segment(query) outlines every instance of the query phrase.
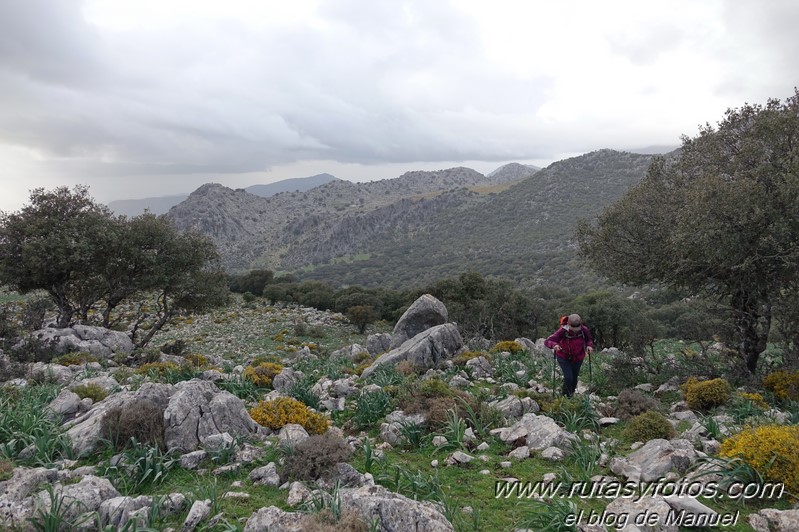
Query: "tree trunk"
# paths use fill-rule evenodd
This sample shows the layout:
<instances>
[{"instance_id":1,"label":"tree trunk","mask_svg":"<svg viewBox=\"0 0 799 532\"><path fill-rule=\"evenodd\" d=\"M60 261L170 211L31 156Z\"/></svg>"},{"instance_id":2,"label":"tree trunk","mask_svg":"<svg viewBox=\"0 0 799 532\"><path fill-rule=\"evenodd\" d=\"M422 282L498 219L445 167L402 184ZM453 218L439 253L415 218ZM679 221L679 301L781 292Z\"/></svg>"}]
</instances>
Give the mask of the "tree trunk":
<instances>
[{"instance_id":1,"label":"tree trunk","mask_svg":"<svg viewBox=\"0 0 799 532\"><path fill-rule=\"evenodd\" d=\"M733 298L732 303L737 315L736 331L739 342L739 350L745 361L747 369L751 374L755 374L760 354L766 350L771 321L771 303L752 294L746 293L738 293Z\"/></svg>"}]
</instances>

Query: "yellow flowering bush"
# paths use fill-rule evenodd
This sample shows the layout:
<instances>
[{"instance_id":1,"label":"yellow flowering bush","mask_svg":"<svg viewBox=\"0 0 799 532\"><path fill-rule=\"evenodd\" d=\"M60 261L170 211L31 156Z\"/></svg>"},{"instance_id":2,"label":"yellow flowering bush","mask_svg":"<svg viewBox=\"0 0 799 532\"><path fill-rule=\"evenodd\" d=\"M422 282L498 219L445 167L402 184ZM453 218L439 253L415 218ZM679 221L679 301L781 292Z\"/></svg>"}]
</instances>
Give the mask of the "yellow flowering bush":
<instances>
[{"instance_id":1,"label":"yellow flowering bush","mask_svg":"<svg viewBox=\"0 0 799 532\"><path fill-rule=\"evenodd\" d=\"M799 426L769 425L763 425L747 429L729 438L722 443L720 450L720 455L728 458L739 458L761 474L765 481L776 482L784 482L786 490L791 493L799 493L799 441Z\"/></svg>"},{"instance_id":2,"label":"yellow flowering bush","mask_svg":"<svg viewBox=\"0 0 799 532\"><path fill-rule=\"evenodd\" d=\"M514 341L501 341L496 344L492 349L493 352L509 352L513 354L524 351L525 349L523 345L518 342Z\"/></svg>"},{"instance_id":3,"label":"yellow flowering bush","mask_svg":"<svg viewBox=\"0 0 799 532\"><path fill-rule=\"evenodd\" d=\"M267 387L272 385L272 379L283 370L283 366L279 364L270 362L266 362L254 367L249 365L244 372L244 377L250 380L257 386L262 386Z\"/></svg>"},{"instance_id":4,"label":"yellow flowering bush","mask_svg":"<svg viewBox=\"0 0 799 532\"><path fill-rule=\"evenodd\" d=\"M768 410L769 406L761 394L755 393L742 392L738 395L743 399L750 402L757 407L763 410Z\"/></svg>"},{"instance_id":5,"label":"yellow flowering bush","mask_svg":"<svg viewBox=\"0 0 799 532\"><path fill-rule=\"evenodd\" d=\"M309 434L321 434L327 431L329 424L328 419L321 414L313 412L303 403L295 399L287 397L281 397L271 401L262 401L249 411L250 417L259 424L277 431L287 424L298 424L303 426Z\"/></svg>"},{"instance_id":6,"label":"yellow flowering bush","mask_svg":"<svg viewBox=\"0 0 799 532\"><path fill-rule=\"evenodd\" d=\"M763 383L766 388L774 393L777 398L784 401L789 400L795 401L799 399L799 371L795 371L789 372L781 370L772 373L765 377Z\"/></svg>"},{"instance_id":7,"label":"yellow flowering bush","mask_svg":"<svg viewBox=\"0 0 799 532\"><path fill-rule=\"evenodd\" d=\"M704 411L724 404L729 401L731 394L730 384L725 380L720 378L704 381L700 381L692 377L681 386L686 401L692 410Z\"/></svg>"}]
</instances>

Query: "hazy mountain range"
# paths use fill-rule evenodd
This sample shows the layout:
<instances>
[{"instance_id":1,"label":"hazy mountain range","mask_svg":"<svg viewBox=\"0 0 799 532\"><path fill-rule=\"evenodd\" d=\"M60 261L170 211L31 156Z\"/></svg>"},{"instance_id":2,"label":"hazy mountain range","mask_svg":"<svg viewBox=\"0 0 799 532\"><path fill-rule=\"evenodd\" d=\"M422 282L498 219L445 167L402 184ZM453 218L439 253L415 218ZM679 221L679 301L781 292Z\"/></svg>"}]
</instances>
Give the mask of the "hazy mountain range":
<instances>
[{"instance_id":1,"label":"hazy mountain range","mask_svg":"<svg viewBox=\"0 0 799 532\"><path fill-rule=\"evenodd\" d=\"M179 204L188 198L189 193L174 195L127 200L121 200L109 202L108 207L115 213L130 216L136 216L148 210L154 214L165 214L171 208ZM244 190L252 194L263 197L268 197L281 192L292 191L305 191L328 182L339 179L329 174L324 173L308 177L288 179L269 184L260 184L247 187Z\"/></svg>"},{"instance_id":2,"label":"hazy mountain range","mask_svg":"<svg viewBox=\"0 0 799 532\"><path fill-rule=\"evenodd\" d=\"M528 284L557 281L591 282L577 260L572 230L579 219L594 217L644 176L653 156L608 150L602 150L554 163L543 170L513 163L484 175L465 166L432 172L408 172L394 179L357 183L336 179L304 191L283 191L265 198L242 189L235 190L216 184L205 184L169 211L169 215L181 229L194 229L210 236L218 245L226 268L232 272L264 267L281 272L295 272L302 278L317 278L336 284L355 284L392 287L409 287L470 271L512 279Z\"/></svg>"}]
</instances>

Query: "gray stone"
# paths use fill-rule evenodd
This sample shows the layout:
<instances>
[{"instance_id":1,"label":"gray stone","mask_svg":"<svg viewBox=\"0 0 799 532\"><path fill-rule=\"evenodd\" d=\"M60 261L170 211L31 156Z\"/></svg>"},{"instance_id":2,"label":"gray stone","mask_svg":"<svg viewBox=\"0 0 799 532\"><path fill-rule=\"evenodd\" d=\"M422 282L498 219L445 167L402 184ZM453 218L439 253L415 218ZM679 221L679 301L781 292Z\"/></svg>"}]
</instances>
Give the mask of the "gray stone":
<instances>
[{"instance_id":1,"label":"gray stone","mask_svg":"<svg viewBox=\"0 0 799 532\"><path fill-rule=\"evenodd\" d=\"M688 519L695 522L702 522L696 519L703 519L707 522L711 523L716 519L718 515L716 511L699 502L695 497L673 495L664 497L665 501L678 513L684 512L683 514Z\"/></svg>"},{"instance_id":2,"label":"gray stone","mask_svg":"<svg viewBox=\"0 0 799 532\"><path fill-rule=\"evenodd\" d=\"M88 476L81 479L80 483L63 486L56 484L53 488L53 492L56 498L63 501L62 510L62 517L67 520L73 520L85 513L98 511L103 501L121 496L107 478ZM47 514L50 510L52 501L49 492L42 490L34 497L35 505Z\"/></svg>"},{"instance_id":3,"label":"gray stone","mask_svg":"<svg viewBox=\"0 0 799 532\"><path fill-rule=\"evenodd\" d=\"M100 358L111 358L115 353L130 354L135 347L127 334L98 327L76 325L70 328L61 329L49 328L38 330L31 333L31 337L43 342L51 343L56 353L60 355L70 352L85 352Z\"/></svg>"},{"instance_id":4,"label":"gray stone","mask_svg":"<svg viewBox=\"0 0 799 532\"><path fill-rule=\"evenodd\" d=\"M222 433L209 435L203 439L202 444L203 448L208 452L219 452L232 447L235 445L235 440L227 431Z\"/></svg>"},{"instance_id":5,"label":"gray stone","mask_svg":"<svg viewBox=\"0 0 799 532\"><path fill-rule=\"evenodd\" d=\"M530 412L535 413L539 412L540 408L537 402L528 397L510 396L502 400L491 402L489 405L501 411L506 418L513 419L521 418L525 414Z\"/></svg>"},{"instance_id":6,"label":"gray stone","mask_svg":"<svg viewBox=\"0 0 799 532\"><path fill-rule=\"evenodd\" d=\"M523 460L529 458L530 454L530 449L525 445L515 449L508 454L508 457L517 460Z\"/></svg>"},{"instance_id":7,"label":"gray stone","mask_svg":"<svg viewBox=\"0 0 799 532\"><path fill-rule=\"evenodd\" d=\"M476 379L492 377L493 375L493 369L491 365L485 357L480 356L468 360L466 363L466 367L471 371L472 377Z\"/></svg>"},{"instance_id":8,"label":"gray stone","mask_svg":"<svg viewBox=\"0 0 799 532\"><path fill-rule=\"evenodd\" d=\"M547 460L558 462L563 460L565 455L563 451L556 447L548 447L541 452L541 457Z\"/></svg>"},{"instance_id":9,"label":"gray stone","mask_svg":"<svg viewBox=\"0 0 799 532\"><path fill-rule=\"evenodd\" d=\"M350 511L360 516L364 522L369 523L376 521L380 530L386 532L404 532L408 531L425 532L449 532L454 530L452 526L433 504L413 500L378 485L371 485L358 488L340 490L341 507L343 511Z\"/></svg>"},{"instance_id":10,"label":"gray stone","mask_svg":"<svg viewBox=\"0 0 799 532\"><path fill-rule=\"evenodd\" d=\"M366 342L366 348L368 353L374 356L390 350L391 346L391 334L384 333L375 334L369 335Z\"/></svg>"},{"instance_id":11,"label":"gray stone","mask_svg":"<svg viewBox=\"0 0 799 532\"><path fill-rule=\"evenodd\" d=\"M199 524L210 516L212 507L212 501L209 499L195 501L191 507L181 529L181 532L191 532L195 530Z\"/></svg>"},{"instance_id":12,"label":"gray stone","mask_svg":"<svg viewBox=\"0 0 799 532\"><path fill-rule=\"evenodd\" d=\"M200 463L207 458L207 452L203 450L198 450L189 453L183 454L180 458L180 464L183 469L194 470L198 468Z\"/></svg>"},{"instance_id":13,"label":"gray stone","mask_svg":"<svg viewBox=\"0 0 799 532\"><path fill-rule=\"evenodd\" d=\"M32 469L21 467L13 468L12 477L8 480L0 483L0 528L9 529L16 527L22 527L27 525L27 519L33 516L34 504L32 495L43 485L52 484L57 481L58 473L56 469L36 468Z\"/></svg>"},{"instance_id":14,"label":"gray stone","mask_svg":"<svg viewBox=\"0 0 799 532\"><path fill-rule=\"evenodd\" d=\"M45 364L38 362L30 367L29 376L30 380L40 382L54 382L66 386L71 382L74 376L72 370L58 364Z\"/></svg>"},{"instance_id":15,"label":"gray stone","mask_svg":"<svg viewBox=\"0 0 799 532\"><path fill-rule=\"evenodd\" d=\"M470 462L475 458L461 451L455 451L445 462L450 465L461 464L466 464Z\"/></svg>"},{"instance_id":16,"label":"gray stone","mask_svg":"<svg viewBox=\"0 0 799 532\"><path fill-rule=\"evenodd\" d=\"M159 383L145 383L135 392L119 392L111 395L102 401L95 404L92 409L65 424L64 428L72 443L74 453L78 456L89 454L100 442L102 438L100 431L102 423L109 411L117 407L122 408L134 401L145 400L150 401L160 408L165 408L168 403L173 386Z\"/></svg>"},{"instance_id":17,"label":"gray stone","mask_svg":"<svg viewBox=\"0 0 799 532\"><path fill-rule=\"evenodd\" d=\"M380 427L380 439L385 442L395 446L399 445L402 441L401 425L398 423L382 423Z\"/></svg>"},{"instance_id":18,"label":"gray stone","mask_svg":"<svg viewBox=\"0 0 799 532\"><path fill-rule=\"evenodd\" d=\"M307 528L301 523L306 514L298 513L286 512L274 506L261 508L251 515L244 528L244 532L262 532L269 531L294 532L303 532Z\"/></svg>"},{"instance_id":19,"label":"gray stone","mask_svg":"<svg viewBox=\"0 0 799 532\"><path fill-rule=\"evenodd\" d=\"M111 393L119 389L119 383L111 377L107 376L98 376L89 378L82 379L71 384L69 388L73 390L78 386L84 385L87 386L98 386L107 392Z\"/></svg>"},{"instance_id":20,"label":"gray stone","mask_svg":"<svg viewBox=\"0 0 799 532\"><path fill-rule=\"evenodd\" d=\"M81 398L73 392L67 389L63 389L59 394L47 407L56 417L61 416L68 416L76 413L80 410L81 404Z\"/></svg>"},{"instance_id":21,"label":"gray stone","mask_svg":"<svg viewBox=\"0 0 799 532\"><path fill-rule=\"evenodd\" d=\"M448 320L448 313L446 308L442 302L429 294L424 294L413 303L405 312L396 324L392 334L390 349L395 349L401 346L404 342L433 327L445 324Z\"/></svg>"},{"instance_id":22,"label":"gray stone","mask_svg":"<svg viewBox=\"0 0 799 532\"><path fill-rule=\"evenodd\" d=\"M799 530L799 510L795 509L791 510L763 509L756 513L749 516L748 523L758 532L794 532Z\"/></svg>"},{"instance_id":23,"label":"gray stone","mask_svg":"<svg viewBox=\"0 0 799 532\"><path fill-rule=\"evenodd\" d=\"M615 474L626 477L630 481L637 482L642 481L646 482L658 480L670 472L685 473L695 461L697 457L692 445L686 440L675 440L671 442L661 439L654 439L647 442L644 446L625 457L616 457L611 461L610 468ZM690 449L686 449L684 444L679 442L685 442Z\"/></svg>"},{"instance_id":24,"label":"gray stone","mask_svg":"<svg viewBox=\"0 0 799 532\"><path fill-rule=\"evenodd\" d=\"M491 434L498 434L502 442L512 442L523 439L531 450L541 451L549 447L557 447L565 451L570 450L572 442L578 441L578 437L559 427L555 421L546 416L538 416L532 412L522 416L520 420L510 427L492 430Z\"/></svg>"},{"instance_id":25,"label":"gray stone","mask_svg":"<svg viewBox=\"0 0 799 532\"><path fill-rule=\"evenodd\" d=\"M615 417L603 417L598 420L599 425L602 427L613 425L619 423L620 419Z\"/></svg>"},{"instance_id":26,"label":"gray stone","mask_svg":"<svg viewBox=\"0 0 799 532\"><path fill-rule=\"evenodd\" d=\"M274 377L272 383L273 389L286 394L290 388L302 380L304 376L302 372L294 370L290 368L285 368Z\"/></svg>"},{"instance_id":27,"label":"gray stone","mask_svg":"<svg viewBox=\"0 0 799 532\"><path fill-rule=\"evenodd\" d=\"M287 505L293 507L303 503L312 497L311 491L301 482L295 481L290 484L287 499Z\"/></svg>"},{"instance_id":28,"label":"gray stone","mask_svg":"<svg viewBox=\"0 0 799 532\"><path fill-rule=\"evenodd\" d=\"M152 503L152 497L146 496L134 497L116 497L103 501L98 509L98 513L104 526L113 526L118 528L122 528L131 520L135 521L137 527L142 527L146 526ZM143 513L135 513L142 509L148 510Z\"/></svg>"},{"instance_id":29,"label":"gray stone","mask_svg":"<svg viewBox=\"0 0 799 532\"><path fill-rule=\"evenodd\" d=\"M609 503L605 510L606 515L626 516L624 526L619 522L613 528L622 532L679 532L678 526L666 525L671 506L660 496L654 497L643 497L639 499L627 498L618 498ZM651 518L658 524L635 526L636 518L642 514L646 514L650 516L658 515Z\"/></svg>"},{"instance_id":30,"label":"gray stone","mask_svg":"<svg viewBox=\"0 0 799 532\"><path fill-rule=\"evenodd\" d=\"M302 425L296 424L287 424L281 428L278 436L280 441L293 446L309 438L310 436Z\"/></svg>"},{"instance_id":31,"label":"gray stone","mask_svg":"<svg viewBox=\"0 0 799 532\"><path fill-rule=\"evenodd\" d=\"M259 427L250 417L242 400L228 392L221 391L211 382L195 379L177 384L164 413L166 446L168 450L194 451L210 435L226 432L235 437L245 437L257 432Z\"/></svg>"},{"instance_id":32,"label":"gray stone","mask_svg":"<svg viewBox=\"0 0 799 532\"><path fill-rule=\"evenodd\" d=\"M381 356L362 372L362 378L368 378L380 365L395 365L408 359L417 370L434 368L451 358L463 348L463 341L456 325L452 324L445 324L428 329L403 343L401 347L392 350Z\"/></svg>"}]
</instances>

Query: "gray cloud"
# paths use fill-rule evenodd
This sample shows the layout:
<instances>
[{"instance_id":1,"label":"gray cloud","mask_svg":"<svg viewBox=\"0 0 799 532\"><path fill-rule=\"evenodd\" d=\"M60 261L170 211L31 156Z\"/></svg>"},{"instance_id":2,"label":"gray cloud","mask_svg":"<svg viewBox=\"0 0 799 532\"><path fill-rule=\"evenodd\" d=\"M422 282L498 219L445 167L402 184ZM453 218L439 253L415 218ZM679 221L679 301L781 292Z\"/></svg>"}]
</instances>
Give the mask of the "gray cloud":
<instances>
[{"instance_id":1,"label":"gray cloud","mask_svg":"<svg viewBox=\"0 0 799 532\"><path fill-rule=\"evenodd\" d=\"M627 78L597 79L594 70L570 76L580 87L566 86L557 78L575 66L564 64L559 70L533 69L521 74L489 57L481 23L444 2L369 2L354 0L322 2L315 18L286 25L258 25L235 19L189 19L172 26L117 30L94 26L85 19L79 1L28 0L0 3L0 142L35 151L54 172L87 176L254 172L301 160L326 160L370 164L428 161L543 159L557 154L606 147L675 142L679 129L668 138L651 128L618 125L610 118L625 115ZM752 70L736 71L739 55L725 43L741 42L787 68L799 47L791 32L799 16L792 3L729 3L719 23L746 37L731 36L711 46L712 53L727 62L717 87L737 98L757 84L757 95L786 96L790 87L781 85L785 73L757 82L747 79ZM701 40L694 30L665 21L606 37L608 50L638 66L651 67L673 50ZM564 27L564 40L520 52L551 65L570 35ZM563 123L542 118L542 110L554 104L555 111L573 108L575 116ZM660 83L656 79L638 89L636 96L657 97ZM605 44L596 34L585 48L586 58ZM607 86L618 87L619 101L609 102ZM700 123L707 117L697 115L690 123ZM748 53L746 62L761 56Z\"/></svg>"}]
</instances>

